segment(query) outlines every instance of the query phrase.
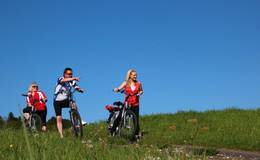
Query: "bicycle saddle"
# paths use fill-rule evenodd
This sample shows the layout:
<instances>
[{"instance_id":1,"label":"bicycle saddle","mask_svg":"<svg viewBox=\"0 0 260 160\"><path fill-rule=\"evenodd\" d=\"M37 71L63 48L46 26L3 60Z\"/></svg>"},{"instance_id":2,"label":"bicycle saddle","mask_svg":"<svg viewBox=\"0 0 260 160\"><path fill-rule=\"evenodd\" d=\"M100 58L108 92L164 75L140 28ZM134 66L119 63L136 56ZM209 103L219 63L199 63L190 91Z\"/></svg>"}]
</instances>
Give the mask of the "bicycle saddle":
<instances>
[{"instance_id":1,"label":"bicycle saddle","mask_svg":"<svg viewBox=\"0 0 260 160\"><path fill-rule=\"evenodd\" d=\"M119 101L118 102L114 102L113 105L118 106L124 106L124 103L123 103Z\"/></svg>"}]
</instances>

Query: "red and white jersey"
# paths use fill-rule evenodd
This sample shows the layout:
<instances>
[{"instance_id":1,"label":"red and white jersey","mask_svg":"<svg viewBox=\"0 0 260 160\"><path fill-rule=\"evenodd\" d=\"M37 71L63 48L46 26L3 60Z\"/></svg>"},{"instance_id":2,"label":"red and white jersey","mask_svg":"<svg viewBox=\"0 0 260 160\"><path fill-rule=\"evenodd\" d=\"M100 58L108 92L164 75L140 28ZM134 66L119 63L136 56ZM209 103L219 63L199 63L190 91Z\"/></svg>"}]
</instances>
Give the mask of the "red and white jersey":
<instances>
[{"instance_id":1,"label":"red and white jersey","mask_svg":"<svg viewBox=\"0 0 260 160\"><path fill-rule=\"evenodd\" d=\"M126 85L125 88L124 86L126 96L125 101L126 102L130 105L130 106L135 107L139 106L139 96L137 95L141 90L141 84L142 83L138 82L132 87Z\"/></svg>"},{"instance_id":2,"label":"red and white jersey","mask_svg":"<svg viewBox=\"0 0 260 160\"><path fill-rule=\"evenodd\" d=\"M29 92L27 97L26 100L28 105L32 105L36 108L34 109L40 111L46 110L46 103L42 100L47 99L47 97L44 92L40 91L35 91L37 92Z\"/></svg>"}]
</instances>

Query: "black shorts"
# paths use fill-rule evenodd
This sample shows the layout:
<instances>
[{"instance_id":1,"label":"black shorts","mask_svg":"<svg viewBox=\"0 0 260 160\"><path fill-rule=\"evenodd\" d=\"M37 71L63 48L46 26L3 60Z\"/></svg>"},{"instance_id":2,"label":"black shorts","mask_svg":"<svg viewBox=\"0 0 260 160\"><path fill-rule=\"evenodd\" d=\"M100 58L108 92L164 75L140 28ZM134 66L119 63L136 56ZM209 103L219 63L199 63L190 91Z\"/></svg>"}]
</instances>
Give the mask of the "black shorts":
<instances>
[{"instance_id":1,"label":"black shorts","mask_svg":"<svg viewBox=\"0 0 260 160\"><path fill-rule=\"evenodd\" d=\"M40 111L35 111L36 114L39 115L40 119L41 117L42 126L46 126L46 122L47 112L47 108L46 110Z\"/></svg>"},{"instance_id":2,"label":"black shorts","mask_svg":"<svg viewBox=\"0 0 260 160\"><path fill-rule=\"evenodd\" d=\"M67 98L66 100L60 101L54 101L54 105L53 103L56 115L57 116L62 116L62 108L69 108L69 104L70 102Z\"/></svg>"},{"instance_id":3,"label":"black shorts","mask_svg":"<svg viewBox=\"0 0 260 160\"><path fill-rule=\"evenodd\" d=\"M31 107L27 107L23 109L23 113L31 113L32 112L32 108Z\"/></svg>"}]
</instances>

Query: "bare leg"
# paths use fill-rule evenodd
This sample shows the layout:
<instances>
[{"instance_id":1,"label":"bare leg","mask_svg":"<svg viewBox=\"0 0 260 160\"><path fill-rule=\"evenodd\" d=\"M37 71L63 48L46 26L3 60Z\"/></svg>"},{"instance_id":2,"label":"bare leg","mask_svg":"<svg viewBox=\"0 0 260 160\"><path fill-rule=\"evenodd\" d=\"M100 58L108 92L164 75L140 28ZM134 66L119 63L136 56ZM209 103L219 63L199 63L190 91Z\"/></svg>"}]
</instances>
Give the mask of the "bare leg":
<instances>
[{"instance_id":1,"label":"bare leg","mask_svg":"<svg viewBox=\"0 0 260 160\"><path fill-rule=\"evenodd\" d=\"M28 120L30 116L30 115L31 114L27 113L22 114L24 115L25 120Z\"/></svg>"},{"instance_id":2,"label":"bare leg","mask_svg":"<svg viewBox=\"0 0 260 160\"><path fill-rule=\"evenodd\" d=\"M29 122L30 114L29 113L25 113L23 114L24 118L24 121L25 127L29 127Z\"/></svg>"},{"instance_id":3,"label":"bare leg","mask_svg":"<svg viewBox=\"0 0 260 160\"><path fill-rule=\"evenodd\" d=\"M42 126L42 131L44 132L48 131L47 130L46 126Z\"/></svg>"},{"instance_id":4,"label":"bare leg","mask_svg":"<svg viewBox=\"0 0 260 160\"><path fill-rule=\"evenodd\" d=\"M57 116L57 127L61 138L63 138L63 134L62 123L62 116Z\"/></svg>"}]
</instances>

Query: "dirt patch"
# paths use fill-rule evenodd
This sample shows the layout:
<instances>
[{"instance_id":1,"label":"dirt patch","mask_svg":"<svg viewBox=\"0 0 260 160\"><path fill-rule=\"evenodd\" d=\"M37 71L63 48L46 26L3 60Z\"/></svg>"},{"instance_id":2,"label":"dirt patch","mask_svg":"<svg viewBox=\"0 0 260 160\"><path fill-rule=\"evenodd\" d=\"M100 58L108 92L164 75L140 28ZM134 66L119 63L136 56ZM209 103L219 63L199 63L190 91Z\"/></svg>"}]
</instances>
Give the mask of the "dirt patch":
<instances>
[{"instance_id":1,"label":"dirt patch","mask_svg":"<svg viewBox=\"0 0 260 160\"><path fill-rule=\"evenodd\" d=\"M260 160L260 152L254 152L238 150L226 149L218 149L208 148L196 146L185 146L179 145L175 147L178 148L180 148L185 151L194 154L201 155L206 154L207 157L209 157L209 160Z\"/></svg>"},{"instance_id":2,"label":"dirt patch","mask_svg":"<svg viewBox=\"0 0 260 160\"><path fill-rule=\"evenodd\" d=\"M212 159L216 158L215 159L218 160L217 158L222 159L226 159L243 160L260 160L260 153L256 152L243 151L239 150L222 149L218 149L217 151L218 151L217 155L212 157Z\"/></svg>"}]
</instances>

